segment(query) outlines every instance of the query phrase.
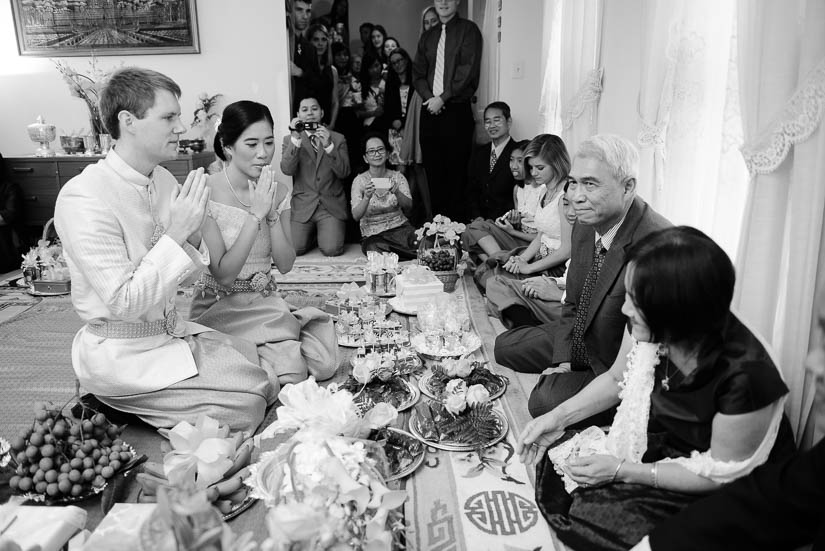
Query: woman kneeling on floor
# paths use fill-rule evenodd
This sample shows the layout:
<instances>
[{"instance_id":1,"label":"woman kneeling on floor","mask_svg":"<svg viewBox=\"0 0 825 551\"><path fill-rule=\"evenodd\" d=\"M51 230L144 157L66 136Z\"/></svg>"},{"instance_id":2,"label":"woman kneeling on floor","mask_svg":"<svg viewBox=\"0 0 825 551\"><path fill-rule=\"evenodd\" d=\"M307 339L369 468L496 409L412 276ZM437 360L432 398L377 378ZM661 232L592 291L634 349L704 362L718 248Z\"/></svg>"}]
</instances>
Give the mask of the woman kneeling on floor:
<instances>
[{"instance_id":1,"label":"woman kneeling on floor","mask_svg":"<svg viewBox=\"0 0 825 551\"><path fill-rule=\"evenodd\" d=\"M368 170L354 178L351 193L351 206L353 218L359 221L362 237L362 250L365 254L369 251L394 252L402 259L415 259L417 254L415 230L404 214L412 209L412 198L406 178L400 173L387 167L387 161L389 148L384 133L370 133L365 138L363 147L365 161L368 165Z\"/></svg>"},{"instance_id":2,"label":"woman kneeling on floor","mask_svg":"<svg viewBox=\"0 0 825 551\"><path fill-rule=\"evenodd\" d=\"M516 446L523 462L538 462L536 488L538 505L562 542L576 549L629 549L653 528L693 501L746 474L765 461L786 456L794 450L789 425L783 418L783 406L788 390L767 350L730 310L735 278L732 264L720 247L704 234L690 227L674 227L649 235L629 251L623 312L629 319L629 329L615 365L562 405L527 424ZM564 429L621 402L607 436L595 426L574 435Z\"/></svg>"},{"instance_id":3,"label":"woman kneeling on floor","mask_svg":"<svg viewBox=\"0 0 825 551\"><path fill-rule=\"evenodd\" d=\"M203 228L203 238L210 252L210 274L203 274L193 300L190 314L192 321L256 343L260 365L266 369L274 386L298 382L313 374L320 381L332 377L337 367L337 343L332 320L326 313L311 307L295 309L279 296L270 273L272 262L282 274L291 271L296 255L291 236L290 208L291 190L287 184L275 182L270 165L275 147L272 116L267 106L251 101L239 101L225 108L215 139L215 152L224 162L224 170L210 176L207 183L210 190L209 213Z\"/></svg>"}]
</instances>

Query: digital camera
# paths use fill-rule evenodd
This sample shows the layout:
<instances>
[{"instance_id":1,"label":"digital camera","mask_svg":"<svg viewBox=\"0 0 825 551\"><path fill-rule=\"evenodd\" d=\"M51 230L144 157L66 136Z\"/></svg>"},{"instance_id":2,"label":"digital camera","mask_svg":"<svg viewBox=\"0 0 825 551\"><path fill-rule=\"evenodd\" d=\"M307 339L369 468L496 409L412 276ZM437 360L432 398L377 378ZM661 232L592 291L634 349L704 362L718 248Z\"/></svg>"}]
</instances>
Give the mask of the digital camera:
<instances>
[{"instance_id":1,"label":"digital camera","mask_svg":"<svg viewBox=\"0 0 825 551\"><path fill-rule=\"evenodd\" d=\"M300 132L306 131L313 132L317 130L321 125L317 122L308 122L298 121L295 125L295 131Z\"/></svg>"}]
</instances>

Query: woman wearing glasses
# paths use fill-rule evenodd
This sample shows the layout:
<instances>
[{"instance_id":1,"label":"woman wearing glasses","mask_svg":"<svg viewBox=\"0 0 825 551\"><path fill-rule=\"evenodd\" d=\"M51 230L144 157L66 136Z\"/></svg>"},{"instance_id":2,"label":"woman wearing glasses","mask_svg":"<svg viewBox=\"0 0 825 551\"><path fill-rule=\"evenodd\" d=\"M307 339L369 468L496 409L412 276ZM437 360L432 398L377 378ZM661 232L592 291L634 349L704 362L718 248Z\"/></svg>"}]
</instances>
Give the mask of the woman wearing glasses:
<instances>
[{"instance_id":1,"label":"woman wearing glasses","mask_svg":"<svg viewBox=\"0 0 825 551\"><path fill-rule=\"evenodd\" d=\"M387 167L388 146L385 135L378 133L370 133L365 137L363 148L365 152L364 159L368 166L368 170L354 178L351 194L351 207L353 218L359 221L362 235L362 249L365 254L369 251L393 252L403 259L412 259L416 258L415 231L405 215L412 208L412 199L406 178L398 172Z\"/></svg>"}]
</instances>

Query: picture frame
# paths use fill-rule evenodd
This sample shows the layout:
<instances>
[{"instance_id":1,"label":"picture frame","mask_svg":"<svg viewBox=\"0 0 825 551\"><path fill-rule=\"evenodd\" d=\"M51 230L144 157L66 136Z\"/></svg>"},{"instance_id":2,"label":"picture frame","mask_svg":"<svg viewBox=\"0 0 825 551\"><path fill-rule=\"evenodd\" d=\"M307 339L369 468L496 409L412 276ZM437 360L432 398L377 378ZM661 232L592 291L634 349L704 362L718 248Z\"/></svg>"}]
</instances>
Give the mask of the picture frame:
<instances>
[{"instance_id":1,"label":"picture frame","mask_svg":"<svg viewBox=\"0 0 825 551\"><path fill-rule=\"evenodd\" d=\"M50 0L10 0L20 56L54 57L171 54L200 54L196 0L133 0L127 3L116 0L68 0L61 2Z\"/></svg>"}]
</instances>

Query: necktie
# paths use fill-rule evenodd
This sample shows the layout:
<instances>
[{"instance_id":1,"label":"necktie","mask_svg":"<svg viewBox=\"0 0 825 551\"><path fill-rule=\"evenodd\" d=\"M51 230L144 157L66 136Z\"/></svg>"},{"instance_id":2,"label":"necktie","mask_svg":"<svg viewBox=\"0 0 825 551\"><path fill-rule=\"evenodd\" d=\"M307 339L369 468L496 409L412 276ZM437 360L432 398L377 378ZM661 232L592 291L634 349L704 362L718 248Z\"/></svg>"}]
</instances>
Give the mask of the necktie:
<instances>
[{"instance_id":1,"label":"necktie","mask_svg":"<svg viewBox=\"0 0 825 551\"><path fill-rule=\"evenodd\" d=\"M491 146L491 151L489 169L489 171L491 174L493 170L497 161L497 156L495 150L495 148Z\"/></svg>"},{"instance_id":2,"label":"necktie","mask_svg":"<svg viewBox=\"0 0 825 551\"><path fill-rule=\"evenodd\" d=\"M444 90L443 82L444 78L444 64L446 35L446 25L442 25L442 29L437 48L436 62L433 83L433 87L432 91L434 96L440 96Z\"/></svg>"},{"instance_id":3,"label":"necktie","mask_svg":"<svg viewBox=\"0 0 825 551\"><path fill-rule=\"evenodd\" d=\"M602 241L598 238L595 247L592 266L588 272L578 301L572 332L571 349L571 363L573 369L585 369L589 367L590 363L583 337L592 294L594 289L607 252L602 246Z\"/></svg>"},{"instance_id":4,"label":"necktie","mask_svg":"<svg viewBox=\"0 0 825 551\"><path fill-rule=\"evenodd\" d=\"M310 138L310 142L314 151L317 153L319 150L319 139L316 135L312 134L308 137Z\"/></svg>"}]
</instances>

